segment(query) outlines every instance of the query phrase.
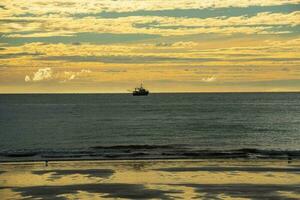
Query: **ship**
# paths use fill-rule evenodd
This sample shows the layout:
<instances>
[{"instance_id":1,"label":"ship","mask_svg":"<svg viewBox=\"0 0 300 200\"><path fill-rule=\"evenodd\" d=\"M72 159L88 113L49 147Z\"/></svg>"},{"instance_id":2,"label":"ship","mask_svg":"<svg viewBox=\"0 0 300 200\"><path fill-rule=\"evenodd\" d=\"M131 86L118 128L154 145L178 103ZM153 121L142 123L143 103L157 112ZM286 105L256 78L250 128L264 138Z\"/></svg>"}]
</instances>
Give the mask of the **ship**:
<instances>
[{"instance_id":1,"label":"ship","mask_svg":"<svg viewBox=\"0 0 300 200\"><path fill-rule=\"evenodd\" d=\"M149 92L147 89L143 88L143 87L142 83L141 86L136 88L135 89L132 93L133 96L146 96L150 93Z\"/></svg>"}]
</instances>

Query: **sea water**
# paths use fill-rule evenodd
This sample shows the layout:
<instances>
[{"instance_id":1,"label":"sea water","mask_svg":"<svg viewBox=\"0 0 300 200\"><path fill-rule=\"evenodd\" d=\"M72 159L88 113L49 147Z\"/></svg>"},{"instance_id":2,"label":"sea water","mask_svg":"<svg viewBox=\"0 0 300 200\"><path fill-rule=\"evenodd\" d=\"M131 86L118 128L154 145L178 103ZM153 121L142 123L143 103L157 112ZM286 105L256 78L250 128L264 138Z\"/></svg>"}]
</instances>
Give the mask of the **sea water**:
<instances>
[{"instance_id":1,"label":"sea water","mask_svg":"<svg viewBox=\"0 0 300 200\"><path fill-rule=\"evenodd\" d=\"M176 94L151 94L147 96L133 96L129 94L22 94L14 95L4 94L0 95L0 161L37 160L98 159L134 159L197 158L255 158L259 157L272 158L300 157L300 93L178 93Z\"/></svg>"}]
</instances>

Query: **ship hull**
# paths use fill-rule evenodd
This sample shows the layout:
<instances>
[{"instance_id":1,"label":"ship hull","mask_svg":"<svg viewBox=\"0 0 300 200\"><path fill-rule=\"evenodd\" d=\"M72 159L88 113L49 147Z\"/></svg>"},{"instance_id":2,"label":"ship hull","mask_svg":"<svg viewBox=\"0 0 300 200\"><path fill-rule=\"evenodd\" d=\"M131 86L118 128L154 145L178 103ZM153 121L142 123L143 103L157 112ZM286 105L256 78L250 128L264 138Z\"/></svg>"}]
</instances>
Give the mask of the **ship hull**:
<instances>
[{"instance_id":1,"label":"ship hull","mask_svg":"<svg viewBox=\"0 0 300 200\"><path fill-rule=\"evenodd\" d=\"M139 92L133 92L132 95L135 96L146 96L150 93L148 92L141 93Z\"/></svg>"}]
</instances>

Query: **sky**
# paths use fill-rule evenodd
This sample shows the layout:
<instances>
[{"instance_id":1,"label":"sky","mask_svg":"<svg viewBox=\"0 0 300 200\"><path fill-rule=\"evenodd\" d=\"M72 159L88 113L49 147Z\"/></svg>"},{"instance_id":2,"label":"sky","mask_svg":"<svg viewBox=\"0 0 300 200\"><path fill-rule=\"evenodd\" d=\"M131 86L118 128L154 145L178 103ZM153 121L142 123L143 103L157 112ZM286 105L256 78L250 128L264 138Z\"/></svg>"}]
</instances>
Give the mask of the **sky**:
<instances>
[{"instance_id":1,"label":"sky","mask_svg":"<svg viewBox=\"0 0 300 200\"><path fill-rule=\"evenodd\" d=\"M164 0L30 0L1 0L0 5L0 93L102 93L127 92L142 83L152 92L267 92L300 91L300 0L178 0L174 1Z\"/></svg>"}]
</instances>

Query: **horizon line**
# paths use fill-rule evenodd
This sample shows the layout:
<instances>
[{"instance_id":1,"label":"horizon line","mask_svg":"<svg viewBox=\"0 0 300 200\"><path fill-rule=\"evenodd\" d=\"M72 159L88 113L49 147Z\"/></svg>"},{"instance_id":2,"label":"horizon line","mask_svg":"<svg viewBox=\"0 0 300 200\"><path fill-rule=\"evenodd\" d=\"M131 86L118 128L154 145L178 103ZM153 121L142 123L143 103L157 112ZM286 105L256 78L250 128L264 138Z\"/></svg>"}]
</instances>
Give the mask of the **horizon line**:
<instances>
[{"instance_id":1,"label":"horizon line","mask_svg":"<svg viewBox=\"0 0 300 200\"><path fill-rule=\"evenodd\" d=\"M150 92L150 96L152 94L215 94L213 93L217 94L236 93L300 93L300 89L299 91L236 91L238 92L233 91L229 91L211 92ZM20 92L12 93L1 93L0 91L0 95L19 95L44 94L131 94L133 93L125 92L23 92L25 93Z\"/></svg>"}]
</instances>

